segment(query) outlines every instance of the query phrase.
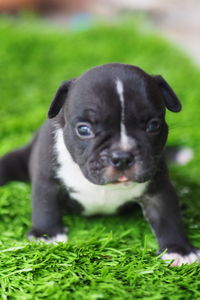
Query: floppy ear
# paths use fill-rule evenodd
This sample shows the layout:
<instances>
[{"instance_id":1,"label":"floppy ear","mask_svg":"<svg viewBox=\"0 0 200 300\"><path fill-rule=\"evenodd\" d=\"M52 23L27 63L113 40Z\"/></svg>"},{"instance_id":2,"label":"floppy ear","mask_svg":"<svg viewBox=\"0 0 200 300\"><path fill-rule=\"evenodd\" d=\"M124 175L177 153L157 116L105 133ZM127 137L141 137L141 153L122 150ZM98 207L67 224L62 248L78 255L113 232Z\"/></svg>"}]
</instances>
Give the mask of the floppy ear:
<instances>
[{"instance_id":1,"label":"floppy ear","mask_svg":"<svg viewBox=\"0 0 200 300\"><path fill-rule=\"evenodd\" d=\"M69 89L72 83L75 79L71 79L73 80L65 81L64 81L58 89L53 100L51 104L48 112L48 116L50 119L55 117L57 115L64 104L65 100L66 100Z\"/></svg>"},{"instance_id":2,"label":"floppy ear","mask_svg":"<svg viewBox=\"0 0 200 300\"><path fill-rule=\"evenodd\" d=\"M162 76L158 75L154 75L153 77L156 81L161 90L164 100L166 106L168 110L172 111L173 112L178 112L180 111L182 107L180 102L178 98L172 89L169 85L163 78Z\"/></svg>"}]
</instances>

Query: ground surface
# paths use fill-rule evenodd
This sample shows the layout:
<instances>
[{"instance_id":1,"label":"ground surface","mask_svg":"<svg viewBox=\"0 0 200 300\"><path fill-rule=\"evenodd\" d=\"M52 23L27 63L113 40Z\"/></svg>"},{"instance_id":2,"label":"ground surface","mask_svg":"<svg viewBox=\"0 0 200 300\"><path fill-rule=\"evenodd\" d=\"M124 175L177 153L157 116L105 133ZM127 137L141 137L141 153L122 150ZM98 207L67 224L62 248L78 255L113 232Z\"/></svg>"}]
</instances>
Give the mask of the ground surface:
<instances>
[{"instance_id":1,"label":"ground surface","mask_svg":"<svg viewBox=\"0 0 200 300\"><path fill-rule=\"evenodd\" d=\"M98 26L83 32L74 32L70 33L27 22L0 20L0 43L0 118L1 122L0 133L0 155L27 142L46 117L47 110L54 93L61 81L77 76L92 66L109 62L129 63L138 65L153 74L161 74L170 82L183 103L183 111L179 114L168 113L167 117L170 125L169 144L191 145L195 153L194 160L184 167L174 166L170 168L172 178L180 195L183 219L188 236L196 247L200 248L200 190L199 186L200 162L199 100L200 96L199 82L200 72L194 65L171 45L151 33L144 33L137 24L123 24L114 27ZM13 183L0 189L0 299L77 299L81 300L108 299L200 299L200 265L195 264L176 268L169 268L155 255L157 245L148 225L144 220L139 207L124 216L85 218L66 215L65 222L70 229L69 236L70 240L67 244L51 245L27 243L26 234L30 227L31 209L30 186L22 183Z\"/></svg>"}]
</instances>

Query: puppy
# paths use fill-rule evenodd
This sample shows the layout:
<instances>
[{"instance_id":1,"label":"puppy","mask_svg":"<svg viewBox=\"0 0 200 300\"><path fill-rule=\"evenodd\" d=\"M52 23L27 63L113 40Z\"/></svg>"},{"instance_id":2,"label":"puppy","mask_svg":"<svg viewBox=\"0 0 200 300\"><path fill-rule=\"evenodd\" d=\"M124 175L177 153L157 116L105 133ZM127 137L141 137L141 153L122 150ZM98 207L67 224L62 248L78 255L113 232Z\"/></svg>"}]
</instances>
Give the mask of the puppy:
<instances>
[{"instance_id":1,"label":"puppy","mask_svg":"<svg viewBox=\"0 0 200 300\"><path fill-rule=\"evenodd\" d=\"M57 92L48 112L48 119L31 142L26 146L2 157L0 161L0 186L12 180L31 181L32 185L33 211L32 216L32 229L29 234L29 238L40 239L53 242L67 240L67 234L62 222L63 210L73 211L88 216L99 214L113 215L126 204L135 201L141 205L145 217L150 224L156 236L159 246L159 252L167 251L162 257L165 260L174 260L172 265L179 265L199 261L198 253L188 242L182 227L179 213L178 200L175 190L170 181L163 153L168 134L168 127L165 120L165 109L178 113L181 109L181 105L176 95L166 81L160 76L152 76L135 66L114 63L96 67L88 71L79 78L63 82Z\"/></svg>"}]
</instances>

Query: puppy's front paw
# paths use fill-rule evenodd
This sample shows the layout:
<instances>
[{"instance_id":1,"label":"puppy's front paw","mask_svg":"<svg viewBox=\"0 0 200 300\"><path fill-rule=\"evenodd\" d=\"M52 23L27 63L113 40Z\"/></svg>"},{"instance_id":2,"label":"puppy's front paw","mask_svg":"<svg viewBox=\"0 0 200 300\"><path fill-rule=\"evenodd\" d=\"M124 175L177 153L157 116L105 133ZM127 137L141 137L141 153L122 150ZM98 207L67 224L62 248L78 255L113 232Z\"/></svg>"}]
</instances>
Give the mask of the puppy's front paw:
<instances>
[{"instance_id":1,"label":"puppy's front paw","mask_svg":"<svg viewBox=\"0 0 200 300\"><path fill-rule=\"evenodd\" d=\"M67 242L68 238L67 233L68 232L67 228L64 228L63 230L53 235L51 233L51 235L39 232L39 231L32 229L28 234L28 240L30 241L39 242L43 242L47 244L58 244L56 243L60 242L64 243Z\"/></svg>"},{"instance_id":2,"label":"puppy's front paw","mask_svg":"<svg viewBox=\"0 0 200 300\"><path fill-rule=\"evenodd\" d=\"M186 255L182 255L178 253L173 252L171 253L166 253L161 256L161 260L162 258L166 263L170 263L170 266L180 266L184 264L191 264L195 262L200 263L200 251L196 251L198 252L191 252L190 254Z\"/></svg>"}]
</instances>

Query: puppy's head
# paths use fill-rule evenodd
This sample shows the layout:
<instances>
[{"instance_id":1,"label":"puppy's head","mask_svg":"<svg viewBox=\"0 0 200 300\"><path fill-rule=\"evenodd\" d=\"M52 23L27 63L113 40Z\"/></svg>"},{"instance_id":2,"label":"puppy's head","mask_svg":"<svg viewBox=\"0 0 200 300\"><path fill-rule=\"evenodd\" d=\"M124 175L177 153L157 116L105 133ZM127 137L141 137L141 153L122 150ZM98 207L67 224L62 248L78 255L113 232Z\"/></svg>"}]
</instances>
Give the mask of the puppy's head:
<instances>
[{"instance_id":1,"label":"puppy's head","mask_svg":"<svg viewBox=\"0 0 200 300\"><path fill-rule=\"evenodd\" d=\"M115 64L108 64L91 69L80 77L73 80L64 82L59 88L51 105L49 112L49 118L62 119L60 123L63 128L63 132L65 144L73 159L79 166L85 177L90 181L96 184L105 184L129 181L144 182L152 178L162 153L168 134L168 129L165 119L165 108L167 107L170 111L177 112L181 110L181 104L171 88L161 76L151 76L140 69L131 65Z\"/></svg>"}]
</instances>

